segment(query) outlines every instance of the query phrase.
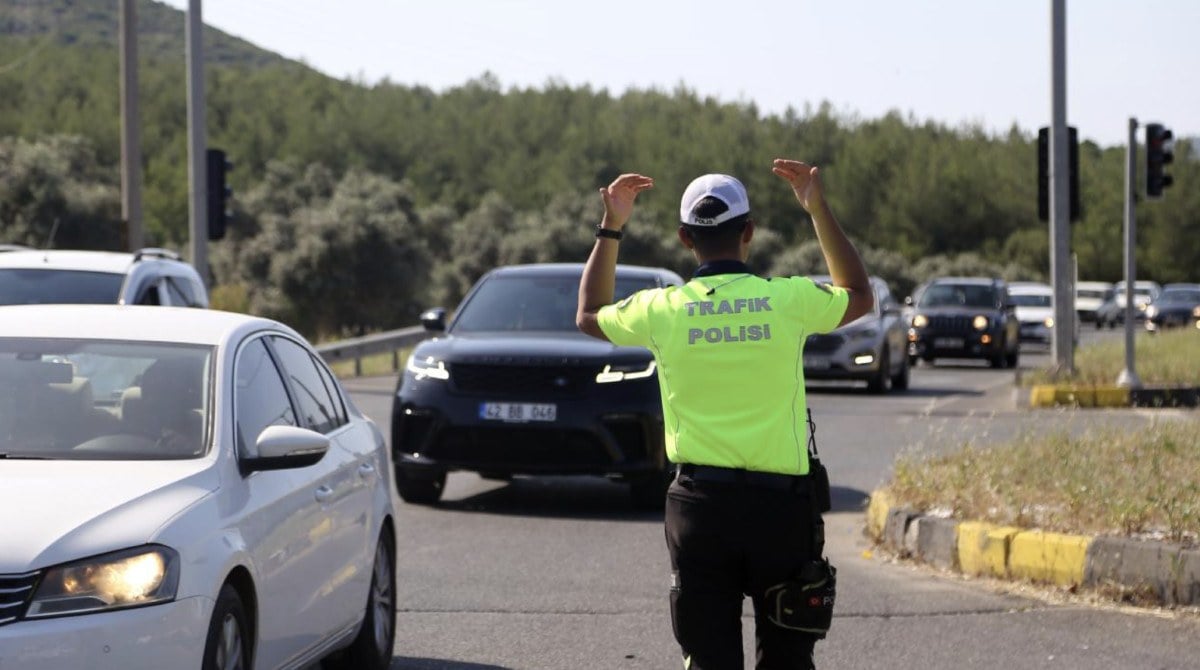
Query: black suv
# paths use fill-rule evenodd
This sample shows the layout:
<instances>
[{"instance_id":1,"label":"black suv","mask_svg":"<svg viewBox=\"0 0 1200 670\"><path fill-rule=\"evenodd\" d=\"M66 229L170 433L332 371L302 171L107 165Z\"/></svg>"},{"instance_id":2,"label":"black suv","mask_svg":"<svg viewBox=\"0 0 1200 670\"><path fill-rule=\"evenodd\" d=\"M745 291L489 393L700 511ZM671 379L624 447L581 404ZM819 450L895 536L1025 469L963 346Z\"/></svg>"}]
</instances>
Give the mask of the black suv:
<instances>
[{"instance_id":1,"label":"black suv","mask_svg":"<svg viewBox=\"0 0 1200 670\"><path fill-rule=\"evenodd\" d=\"M447 328L443 309L435 308L422 315L422 324L438 336L416 345L396 388L392 417L392 443L398 492L409 503L432 504L440 498L448 470L474 471L487 478L508 479L515 475L601 475L630 483L635 505L661 508L672 469L665 456L661 400L654 358L646 348L617 346L582 334L574 324L582 264L542 264L502 267L485 274L468 293ZM617 265L615 298L620 299L642 289L683 284L678 274L664 269Z\"/></svg>"},{"instance_id":2,"label":"black suv","mask_svg":"<svg viewBox=\"0 0 1200 670\"><path fill-rule=\"evenodd\" d=\"M1019 322L1005 282L1000 279L981 277L945 277L935 279L921 286L915 293L916 299L909 298L905 302L914 308L908 335L910 361L914 363L919 359L931 364L937 358L980 358L988 360L996 368L1017 367L1019 356Z\"/></svg>"}]
</instances>

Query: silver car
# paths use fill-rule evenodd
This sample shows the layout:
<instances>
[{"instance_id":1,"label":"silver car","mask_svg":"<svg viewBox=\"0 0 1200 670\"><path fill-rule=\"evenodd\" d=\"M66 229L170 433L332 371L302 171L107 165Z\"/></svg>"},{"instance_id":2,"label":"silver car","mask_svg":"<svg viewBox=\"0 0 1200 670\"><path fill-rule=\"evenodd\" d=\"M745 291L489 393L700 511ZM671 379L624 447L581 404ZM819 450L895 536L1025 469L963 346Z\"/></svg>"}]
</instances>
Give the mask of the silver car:
<instances>
[{"instance_id":1,"label":"silver car","mask_svg":"<svg viewBox=\"0 0 1200 670\"><path fill-rule=\"evenodd\" d=\"M901 314L901 306L893 297L887 283L878 277L870 277L875 296L875 305L871 312L827 334L809 335L804 348L803 364L806 380L852 380L865 381L870 392L882 393L892 389L903 390L909 386L910 364L907 354L906 323ZM829 276L811 276L812 280L819 283L831 283Z\"/></svg>"}]
</instances>

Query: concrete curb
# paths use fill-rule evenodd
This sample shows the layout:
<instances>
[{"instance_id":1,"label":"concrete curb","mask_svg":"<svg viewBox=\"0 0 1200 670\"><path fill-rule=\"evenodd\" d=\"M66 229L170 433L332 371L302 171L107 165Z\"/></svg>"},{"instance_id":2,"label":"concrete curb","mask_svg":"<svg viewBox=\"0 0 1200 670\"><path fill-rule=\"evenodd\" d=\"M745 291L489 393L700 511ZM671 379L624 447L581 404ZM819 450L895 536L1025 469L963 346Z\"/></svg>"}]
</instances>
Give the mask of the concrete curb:
<instances>
[{"instance_id":1,"label":"concrete curb","mask_svg":"<svg viewBox=\"0 0 1200 670\"><path fill-rule=\"evenodd\" d=\"M1110 385L1045 384L1031 386L1028 393L1028 405L1033 408L1062 406L1084 408L1143 407L1155 408L1172 407L1200 407L1200 388L1180 387L1152 387L1132 389Z\"/></svg>"},{"instance_id":2,"label":"concrete curb","mask_svg":"<svg viewBox=\"0 0 1200 670\"><path fill-rule=\"evenodd\" d=\"M872 492L867 511L867 533L874 541L902 557L965 574L1097 590L1114 590L1165 605L1200 605L1200 548L1187 548L1170 543L1101 536L1091 537L1022 529L974 521L959 521L926 515L895 506L887 491Z\"/></svg>"}]
</instances>

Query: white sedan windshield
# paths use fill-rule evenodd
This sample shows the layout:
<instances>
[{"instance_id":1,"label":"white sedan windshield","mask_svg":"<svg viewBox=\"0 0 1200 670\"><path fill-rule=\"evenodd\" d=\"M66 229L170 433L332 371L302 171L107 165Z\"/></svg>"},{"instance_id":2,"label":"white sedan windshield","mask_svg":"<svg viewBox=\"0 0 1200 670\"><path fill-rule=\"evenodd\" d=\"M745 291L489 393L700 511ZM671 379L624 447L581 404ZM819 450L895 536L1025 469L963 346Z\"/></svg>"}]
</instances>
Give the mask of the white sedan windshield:
<instances>
[{"instance_id":1,"label":"white sedan windshield","mask_svg":"<svg viewBox=\"0 0 1200 670\"><path fill-rule=\"evenodd\" d=\"M205 428L211 403L209 390L211 347L140 342L69 339L0 338L0 458L101 459L155 460L197 457L205 452Z\"/></svg>"}]
</instances>

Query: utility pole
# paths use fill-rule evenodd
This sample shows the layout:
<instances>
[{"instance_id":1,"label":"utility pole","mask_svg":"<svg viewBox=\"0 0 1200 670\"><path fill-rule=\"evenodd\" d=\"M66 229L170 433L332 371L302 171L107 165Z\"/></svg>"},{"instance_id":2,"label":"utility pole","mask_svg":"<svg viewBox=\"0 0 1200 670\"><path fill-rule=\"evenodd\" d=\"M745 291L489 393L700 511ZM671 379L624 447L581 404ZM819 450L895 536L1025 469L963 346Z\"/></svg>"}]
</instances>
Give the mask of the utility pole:
<instances>
[{"instance_id":1,"label":"utility pole","mask_svg":"<svg viewBox=\"0 0 1200 670\"><path fill-rule=\"evenodd\" d=\"M136 0L120 0L119 20L121 121L121 180L122 218L126 227L125 234L127 251L145 247L141 200L141 166L140 127L138 105L138 68Z\"/></svg>"},{"instance_id":2,"label":"utility pole","mask_svg":"<svg viewBox=\"0 0 1200 670\"><path fill-rule=\"evenodd\" d=\"M1068 130L1066 118L1066 75L1065 0L1052 0L1052 120L1050 128L1049 178L1051 274L1054 297L1055 325L1052 336L1052 348L1056 376L1074 372L1074 296L1071 284L1070 245L1070 177L1068 147Z\"/></svg>"},{"instance_id":3,"label":"utility pole","mask_svg":"<svg viewBox=\"0 0 1200 670\"><path fill-rule=\"evenodd\" d=\"M207 230L206 133L202 31L201 0L189 0L187 14L186 37L188 147L189 169L189 226L191 261L207 287L210 281L207 253Z\"/></svg>"},{"instance_id":4,"label":"utility pole","mask_svg":"<svg viewBox=\"0 0 1200 670\"><path fill-rule=\"evenodd\" d=\"M1125 284L1124 326L1125 344L1125 366L1116 381L1118 386L1134 389L1141 388L1142 384L1136 373L1135 367L1134 320L1134 286L1136 279L1136 260L1135 255L1136 223L1135 214L1137 145L1136 132L1139 124L1136 118L1130 118L1128 124L1125 184L1124 248Z\"/></svg>"}]
</instances>

